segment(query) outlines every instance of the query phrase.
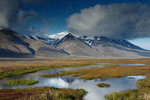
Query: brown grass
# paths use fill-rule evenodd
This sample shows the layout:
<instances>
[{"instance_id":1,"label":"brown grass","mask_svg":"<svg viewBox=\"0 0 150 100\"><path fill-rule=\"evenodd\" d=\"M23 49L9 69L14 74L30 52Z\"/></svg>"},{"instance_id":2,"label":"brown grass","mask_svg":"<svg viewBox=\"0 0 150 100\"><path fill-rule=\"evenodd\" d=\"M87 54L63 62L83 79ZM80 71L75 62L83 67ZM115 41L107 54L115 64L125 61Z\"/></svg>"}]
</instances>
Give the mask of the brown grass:
<instances>
[{"instance_id":1,"label":"brown grass","mask_svg":"<svg viewBox=\"0 0 150 100\"><path fill-rule=\"evenodd\" d=\"M87 80L95 79L104 78L118 78L123 77L129 75L145 75L149 73L150 73L150 67L148 66L139 66L137 67L133 66L135 67L123 66L118 66L116 67L108 67L98 68L84 69L73 71L62 71L62 73L58 74L53 74L43 75L43 77L50 77L63 76L70 75L77 76L81 76L82 79Z\"/></svg>"},{"instance_id":2,"label":"brown grass","mask_svg":"<svg viewBox=\"0 0 150 100\"><path fill-rule=\"evenodd\" d=\"M45 75L45 77L52 77L68 75L79 76L83 79L90 80L90 79L103 78L110 78L115 77L117 78L129 75L147 75L146 79L138 80L137 85L139 89L137 90L131 90L120 93L122 94L114 93L115 94L109 96L109 100L120 100L118 99L113 99L116 97L122 97L127 99L125 100L132 100L129 98L134 98L134 100L149 100L150 94L150 68L150 59L100 59L102 60L96 59L81 59L77 60L76 59L72 60L54 60L34 61L11 61L13 62L8 61L0 62L0 75L3 75L8 72L13 72L9 75L12 76L11 74L19 71L20 74L17 75L25 74L26 72L21 73L20 71L27 71L27 73L31 71L32 72L40 70L44 70L50 68L65 67L86 65L96 63L106 63L104 62L111 63L118 63L143 64L147 64L144 66L118 66L114 66L102 68L98 68L84 69L76 71L65 71L60 74L55 74ZM37 90L33 89L19 90L0 90L0 98L7 98L5 99L0 99L3 100L18 100L16 99L25 100L35 100L36 97L36 100L47 100L47 98L51 100L81 100L79 99L75 99L74 95L72 95L77 93L78 92L75 93L69 90L56 89L57 90L64 94L58 95L60 93L56 93L55 89L44 93L44 91L49 88L43 89L38 88ZM56 99L51 99L51 97L59 97ZM56 95L52 95L49 97L50 94L58 94ZM36 69L34 70L28 70L30 69ZM65 99L68 97L69 95L69 99ZM71 96L70 93L73 93ZM11 64L6 64L9 63Z\"/></svg>"},{"instance_id":3,"label":"brown grass","mask_svg":"<svg viewBox=\"0 0 150 100\"><path fill-rule=\"evenodd\" d=\"M14 90L12 89L1 89L0 92L0 100L82 100L82 97L87 93L84 90L80 89L72 90L74 89L58 89L50 87L35 87L37 88L33 88L19 89Z\"/></svg>"},{"instance_id":4,"label":"brown grass","mask_svg":"<svg viewBox=\"0 0 150 100\"><path fill-rule=\"evenodd\" d=\"M47 60L45 61L30 61L32 62L28 61L2 61L0 62L1 66L0 64L0 77L1 79L4 78L8 77L17 76L24 74L35 72L37 71L50 69L55 68L67 67L82 66L94 64L92 61L86 60Z\"/></svg>"},{"instance_id":5,"label":"brown grass","mask_svg":"<svg viewBox=\"0 0 150 100\"><path fill-rule=\"evenodd\" d=\"M112 86L110 84L102 83L98 83L97 86L101 88L108 87Z\"/></svg>"}]
</instances>

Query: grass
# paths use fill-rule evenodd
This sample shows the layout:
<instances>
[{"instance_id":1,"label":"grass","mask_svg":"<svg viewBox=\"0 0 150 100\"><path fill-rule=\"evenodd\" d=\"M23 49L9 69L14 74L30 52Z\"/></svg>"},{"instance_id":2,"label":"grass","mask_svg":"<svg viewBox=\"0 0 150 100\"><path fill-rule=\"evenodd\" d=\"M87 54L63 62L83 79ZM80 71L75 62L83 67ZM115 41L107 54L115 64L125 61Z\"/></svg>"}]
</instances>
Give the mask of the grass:
<instances>
[{"instance_id":1,"label":"grass","mask_svg":"<svg viewBox=\"0 0 150 100\"><path fill-rule=\"evenodd\" d=\"M98 83L97 86L102 88L105 87L110 87L111 85L110 84L102 83Z\"/></svg>"},{"instance_id":2,"label":"grass","mask_svg":"<svg viewBox=\"0 0 150 100\"><path fill-rule=\"evenodd\" d=\"M6 78L8 77L19 76L24 74L31 73L39 71L44 70L55 68L69 67L82 66L91 65L97 63L129 63L134 64L138 63L145 64L149 64L149 61L150 59L74 59L70 60L66 59L67 60L61 59L63 60L37 60L33 61L35 60L19 61L11 61L3 60L5 61L0 61L0 79ZM115 64L111 64L108 66L118 66Z\"/></svg>"},{"instance_id":3,"label":"grass","mask_svg":"<svg viewBox=\"0 0 150 100\"><path fill-rule=\"evenodd\" d=\"M114 92L106 96L107 99L110 100L145 100L141 94L143 94L137 90L125 90L127 91L118 92L120 93Z\"/></svg>"},{"instance_id":4,"label":"grass","mask_svg":"<svg viewBox=\"0 0 150 100\"><path fill-rule=\"evenodd\" d=\"M44 77L49 77L64 76L68 75L79 76L83 79L85 80L89 80L103 78L118 78L123 77L128 75L132 76L133 75L145 75L149 73L150 73L150 67L148 66L139 66L135 67L123 66L119 66L115 67L108 67L98 68L84 69L72 71L62 71L62 73L55 74L51 74L41 75Z\"/></svg>"},{"instance_id":5,"label":"grass","mask_svg":"<svg viewBox=\"0 0 150 100\"><path fill-rule=\"evenodd\" d=\"M85 91L81 89L77 89L73 90L74 89L60 89L49 87L36 87L34 88L18 89L1 89L0 92L0 100L83 100L82 98L86 93Z\"/></svg>"},{"instance_id":6,"label":"grass","mask_svg":"<svg viewBox=\"0 0 150 100\"><path fill-rule=\"evenodd\" d=\"M23 66L21 65L19 66L17 65L13 66L15 65L3 66L5 65L1 66L0 67L0 79L6 78L8 77L19 76L24 74L36 72L38 71L51 69L58 68L69 67L82 66L91 65L95 64L95 63L91 61L81 60L82 61L74 60L66 60L58 61L60 60L56 61L58 60L55 61L51 61L37 65L38 64L26 65ZM22 66L23 67L19 67L21 66Z\"/></svg>"},{"instance_id":7,"label":"grass","mask_svg":"<svg viewBox=\"0 0 150 100\"><path fill-rule=\"evenodd\" d=\"M110 100L150 100L150 59L100 59L102 60L96 59L90 59L82 60L84 59L80 59L78 60L65 60L47 61L47 63L35 65L21 65L23 66L17 65L18 66L11 64L13 65L0 65L0 74L1 78L9 77L34 72L41 70L47 70L45 69L64 67L81 66L88 65L96 63L116 63L139 64L147 64L144 66L127 66L109 65L109 67L101 68L81 69L82 70L72 71L63 71L62 73L58 74L51 74L43 75L43 77L52 77L63 76L67 75L80 76L82 79L87 80L102 78L118 78L123 77L129 75L146 75L146 79L139 80L136 84L138 88L139 89L133 90L129 90L120 92L116 92L108 95L105 97ZM0 100L16 100L17 97L21 100L28 100L26 99L33 100L49 100L47 99L54 100L81 100L81 98L85 92L86 91L81 90L75 91L71 89L72 90L62 89L56 89L54 88L49 90L46 86L46 89L42 89L41 87L39 88L35 88L18 90L9 90L11 89L5 90L0 90ZM41 93L43 95L38 95ZM5 96L8 95L11 94L10 96ZM14 63L16 62L11 62ZM57 92L60 91L62 92Z\"/></svg>"},{"instance_id":8,"label":"grass","mask_svg":"<svg viewBox=\"0 0 150 100\"><path fill-rule=\"evenodd\" d=\"M5 83L12 86L24 85L28 85L26 86L31 85L38 83L38 81L36 80L10 80Z\"/></svg>"}]
</instances>

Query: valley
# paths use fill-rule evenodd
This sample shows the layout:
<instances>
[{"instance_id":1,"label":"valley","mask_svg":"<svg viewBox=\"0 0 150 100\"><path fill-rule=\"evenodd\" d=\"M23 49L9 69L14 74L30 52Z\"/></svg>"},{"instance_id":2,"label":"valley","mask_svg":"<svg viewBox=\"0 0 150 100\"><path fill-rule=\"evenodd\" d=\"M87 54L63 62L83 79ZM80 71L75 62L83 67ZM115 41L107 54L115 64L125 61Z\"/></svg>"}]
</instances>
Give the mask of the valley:
<instances>
[{"instance_id":1,"label":"valley","mask_svg":"<svg viewBox=\"0 0 150 100\"><path fill-rule=\"evenodd\" d=\"M9 100L5 95L6 93L11 95L9 99L18 100L17 97L21 96L21 98L35 100L35 98L45 98L45 100L49 100L51 98L54 100L53 96L58 92L63 96L54 97L58 99L60 97L61 99L68 100L70 96L74 98L73 100L80 100L83 98L86 100L90 100L94 97L94 100L105 100L105 96L110 100L119 96L119 98L136 99L148 100L150 91L149 90L149 75L150 71L149 67L150 63L150 59L72 59L68 60L68 59L61 60L57 59L49 60L42 59L38 60L29 60L31 61L25 60L13 60L7 59L9 60L1 60L0 63L1 76L6 75L7 71L11 72L11 76L4 77L0 81L0 96L1 94L0 100ZM7 80L21 80L19 79L34 80L38 80L39 82L35 84L28 86L11 86L6 84ZM101 88L96 85L99 83L106 83L112 86ZM17 70L19 73L23 70L30 70L34 70L27 73L23 73L16 75ZM39 96L40 91L44 91L43 96ZM68 91L72 91L70 92L75 94L64 94ZM50 97L45 97L45 93L49 94ZM49 89L49 91L54 91L49 93L45 88ZM43 69L37 70L33 69L41 68ZM20 95L12 95L18 93L22 95ZM65 91L62 93L58 91ZM78 91L83 91L81 92L75 93ZM69 89L67 88L72 88L73 90ZM37 93L33 93L34 90ZM56 88L49 88L54 87ZM11 61L11 66L10 64Z\"/></svg>"},{"instance_id":2,"label":"valley","mask_svg":"<svg viewBox=\"0 0 150 100\"><path fill-rule=\"evenodd\" d=\"M150 0L0 0L0 100L150 100Z\"/></svg>"}]
</instances>

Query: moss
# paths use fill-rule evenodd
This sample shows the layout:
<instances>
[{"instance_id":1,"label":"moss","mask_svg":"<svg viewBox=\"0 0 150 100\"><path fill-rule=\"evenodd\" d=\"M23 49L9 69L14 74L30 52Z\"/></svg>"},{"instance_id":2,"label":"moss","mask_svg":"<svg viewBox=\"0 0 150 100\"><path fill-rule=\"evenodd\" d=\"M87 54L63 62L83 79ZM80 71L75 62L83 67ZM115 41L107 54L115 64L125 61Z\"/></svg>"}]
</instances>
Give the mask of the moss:
<instances>
[{"instance_id":1,"label":"moss","mask_svg":"<svg viewBox=\"0 0 150 100\"><path fill-rule=\"evenodd\" d=\"M10 80L5 83L12 86L25 85L32 85L38 83L38 81L36 80Z\"/></svg>"},{"instance_id":2,"label":"moss","mask_svg":"<svg viewBox=\"0 0 150 100\"><path fill-rule=\"evenodd\" d=\"M105 87L110 87L111 85L110 84L102 83L98 83L97 86L102 88Z\"/></svg>"}]
</instances>

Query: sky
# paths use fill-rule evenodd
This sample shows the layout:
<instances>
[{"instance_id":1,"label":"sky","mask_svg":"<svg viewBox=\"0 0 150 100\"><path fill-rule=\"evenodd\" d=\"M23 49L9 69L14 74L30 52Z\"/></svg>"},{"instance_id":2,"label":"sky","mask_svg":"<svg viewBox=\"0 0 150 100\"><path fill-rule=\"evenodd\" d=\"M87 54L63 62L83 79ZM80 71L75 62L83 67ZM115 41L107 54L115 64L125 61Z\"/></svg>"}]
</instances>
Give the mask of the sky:
<instances>
[{"instance_id":1,"label":"sky","mask_svg":"<svg viewBox=\"0 0 150 100\"><path fill-rule=\"evenodd\" d=\"M31 34L45 36L65 31L68 31L78 35L100 35L112 38L123 39L129 40L131 42L146 49L150 49L150 44L149 46L150 40L150 0L0 0L0 27L9 27L22 34Z\"/></svg>"}]
</instances>

